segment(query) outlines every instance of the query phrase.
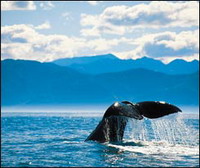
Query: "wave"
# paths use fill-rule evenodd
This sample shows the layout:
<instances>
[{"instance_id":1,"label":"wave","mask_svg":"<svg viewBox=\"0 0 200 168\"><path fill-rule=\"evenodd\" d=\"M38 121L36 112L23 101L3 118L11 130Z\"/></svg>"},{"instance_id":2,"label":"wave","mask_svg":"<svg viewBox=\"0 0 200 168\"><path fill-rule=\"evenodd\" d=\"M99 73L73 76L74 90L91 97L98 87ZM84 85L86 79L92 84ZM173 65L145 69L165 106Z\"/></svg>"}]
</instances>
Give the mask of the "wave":
<instances>
[{"instance_id":1,"label":"wave","mask_svg":"<svg viewBox=\"0 0 200 168\"><path fill-rule=\"evenodd\" d=\"M121 144L110 144L112 143L105 144L109 147L112 147L118 149L122 151L128 151L134 153L139 153L147 155L151 154L152 155L160 155L158 154L165 155L186 155L190 155L195 157L199 157L199 147L197 146L193 146L177 145L179 144L174 145L170 144L165 141L150 141L152 142L146 141L133 141L135 142L127 141L129 142L124 142Z\"/></svg>"}]
</instances>

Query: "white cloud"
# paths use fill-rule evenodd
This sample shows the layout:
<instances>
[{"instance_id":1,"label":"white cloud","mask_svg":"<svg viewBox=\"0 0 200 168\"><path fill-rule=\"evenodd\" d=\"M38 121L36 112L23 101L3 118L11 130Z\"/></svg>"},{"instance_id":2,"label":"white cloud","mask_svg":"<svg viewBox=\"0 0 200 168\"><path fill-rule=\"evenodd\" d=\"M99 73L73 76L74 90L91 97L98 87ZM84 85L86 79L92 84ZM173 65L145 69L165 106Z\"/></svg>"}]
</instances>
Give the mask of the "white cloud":
<instances>
[{"instance_id":1,"label":"white cloud","mask_svg":"<svg viewBox=\"0 0 200 168\"><path fill-rule=\"evenodd\" d=\"M89 15L83 14L81 17L81 26L91 26L87 28L88 37L91 31L88 30L88 29L92 29L100 33L117 34L121 35L127 32L132 31L137 28L157 28L180 27L184 27L199 26L199 3L194 1L177 2L157 1L153 1L148 4L142 4L131 6L114 6L106 8L100 15Z\"/></svg>"},{"instance_id":2,"label":"white cloud","mask_svg":"<svg viewBox=\"0 0 200 168\"><path fill-rule=\"evenodd\" d=\"M135 40L135 43L139 45L137 46L142 46L142 49L147 55L155 57L170 56L182 55L182 56L198 52L199 48L199 30L194 30L196 31L184 31L179 33L171 32L165 32L147 35L144 36Z\"/></svg>"},{"instance_id":3,"label":"white cloud","mask_svg":"<svg viewBox=\"0 0 200 168\"><path fill-rule=\"evenodd\" d=\"M2 55L2 59L10 58L21 59L26 59L42 61L49 61L60 58L67 57L71 57L79 55L81 52L88 51L88 53L103 52L110 50L114 46L119 45L121 39L117 39L107 40L102 38L98 39L87 40L83 38L69 37L65 35L45 35L37 32L38 27L42 27L41 25L34 27L33 25L29 25L21 24L22 25L3 26L1 31L2 39L2 49L1 47Z\"/></svg>"},{"instance_id":4,"label":"white cloud","mask_svg":"<svg viewBox=\"0 0 200 168\"><path fill-rule=\"evenodd\" d=\"M99 19L98 15L88 15L83 13L82 15L81 13L81 25L84 26L94 26L99 24L99 21L96 19Z\"/></svg>"},{"instance_id":5,"label":"white cloud","mask_svg":"<svg viewBox=\"0 0 200 168\"><path fill-rule=\"evenodd\" d=\"M95 37L100 36L100 33L98 29L93 28L91 29L82 29L80 33L81 33L82 36L89 36L87 35L93 36L97 36Z\"/></svg>"},{"instance_id":6,"label":"white cloud","mask_svg":"<svg viewBox=\"0 0 200 168\"><path fill-rule=\"evenodd\" d=\"M87 1L90 5L94 6L99 5L97 4L103 1L101 1Z\"/></svg>"},{"instance_id":7,"label":"white cloud","mask_svg":"<svg viewBox=\"0 0 200 168\"><path fill-rule=\"evenodd\" d=\"M168 62L174 59L181 58L179 59L184 59L189 61L194 59L198 59L199 53L199 29L192 31L184 31L179 33L171 32L166 32L151 34L145 35L130 42L134 45L137 46L134 50L122 52L113 52L116 54L120 57L124 59L132 58L133 59L140 58L144 56L146 56L159 59L165 62ZM128 40L127 43L129 43Z\"/></svg>"},{"instance_id":8,"label":"white cloud","mask_svg":"<svg viewBox=\"0 0 200 168\"><path fill-rule=\"evenodd\" d=\"M108 39L98 38L100 39L96 39L88 41L88 46L90 46L92 50L93 49L95 51L104 51L112 49L113 46L117 46L120 42L120 40L118 39L106 40Z\"/></svg>"},{"instance_id":9,"label":"white cloud","mask_svg":"<svg viewBox=\"0 0 200 168\"><path fill-rule=\"evenodd\" d=\"M69 37L65 35L58 35L54 34L46 35L38 32L38 27L42 27L41 25L37 26L21 24L22 25L3 26L1 32L2 41L1 49L2 55L2 59L11 58L18 59L22 59L44 61L51 61L55 59L66 57L71 57L83 55L101 54L106 53L111 53L115 54L121 58L125 59L130 58L134 59L146 56L162 60L166 62L174 59L179 58L187 60L198 59L199 53L199 30L189 31L184 31L179 33L171 32L165 32L145 35L141 37L135 39L129 38L119 38L107 39L99 37L90 39L77 37ZM130 45L132 49L127 50L126 45Z\"/></svg>"},{"instance_id":10,"label":"white cloud","mask_svg":"<svg viewBox=\"0 0 200 168\"><path fill-rule=\"evenodd\" d=\"M40 3L40 7L44 10L50 10L55 7L53 3L50 1L45 1L47 2L42 2Z\"/></svg>"},{"instance_id":11,"label":"white cloud","mask_svg":"<svg viewBox=\"0 0 200 168\"><path fill-rule=\"evenodd\" d=\"M29 59L44 61L54 60L55 59L65 57L71 57L76 56L83 52L87 51L88 55L91 55L91 53L106 53L113 49L111 48L127 41L125 38L107 40L102 38L88 40L84 38L69 37L64 35L45 35L37 32L38 27L42 25L34 27L33 25L25 25L23 24L21 25L6 26L2 27L2 59L8 58Z\"/></svg>"},{"instance_id":12,"label":"white cloud","mask_svg":"<svg viewBox=\"0 0 200 168\"><path fill-rule=\"evenodd\" d=\"M199 30L194 30L196 31L185 31L181 32L178 34L172 33L168 33L168 37L166 34L166 37L163 39L160 39L158 43L156 44L161 45L165 45L166 47L174 49L176 51L185 48L196 50L199 50ZM162 38L162 36L160 37ZM159 36L158 38L160 38Z\"/></svg>"},{"instance_id":13,"label":"white cloud","mask_svg":"<svg viewBox=\"0 0 200 168\"><path fill-rule=\"evenodd\" d=\"M10 10L36 10L36 4L35 6L34 1L1 1L1 10L5 11Z\"/></svg>"},{"instance_id":14,"label":"white cloud","mask_svg":"<svg viewBox=\"0 0 200 168\"><path fill-rule=\"evenodd\" d=\"M33 52L31 44L27 43L24 44L20 43L3 43L1 47L2 53L2 59L6 58L19 59L27 59L27 56L25 55L30 55L31 53L31 56Z\"/></svg>"},{"instance_id":15,"label":"white cloud","mask_svg":"<svg viewBox=\"0 0 200 168\"><path fill-rule=\"evenodd\" d=\"M85 42L80 39L76 38L70 38L66 36L62 35L45 35L37 32L33 25L27 25L21 24L23 25L4 26L1 31L2 35L2 59L8 58L29 59L33 60L46 61L67 56L70 57L76 54L79 49L81 49L81 45L85 44Z\"/></svg>"},{"instance_id":16,"label":"white cloud","mask_svg":"<svg viewBox=\"0 0 200 168\"><path fill-rule=\"evenodd\" d=\"M51 27L50 23L47 21L42 24L35 27L35 29L41 30L44 29L50 29Z\"/></svg>"},{"instance_id":17,"label":"white cloud","mask_svg":"<svg viewBox=\"0 0 200 168\"><path fill-rule=\"evenodd\" d=\"M81 14L81 25L84 26L89 26L89 28L84 28L80 31L82 36L100 36L102 32L110 34L114 34L123 35L125 32L126 31L124 27L119 26L115 26L109 23L104 21L105 20L98 20L102 18L100 18L96 15L92 16L93 15Z\"/></svg>"}]
</instances>

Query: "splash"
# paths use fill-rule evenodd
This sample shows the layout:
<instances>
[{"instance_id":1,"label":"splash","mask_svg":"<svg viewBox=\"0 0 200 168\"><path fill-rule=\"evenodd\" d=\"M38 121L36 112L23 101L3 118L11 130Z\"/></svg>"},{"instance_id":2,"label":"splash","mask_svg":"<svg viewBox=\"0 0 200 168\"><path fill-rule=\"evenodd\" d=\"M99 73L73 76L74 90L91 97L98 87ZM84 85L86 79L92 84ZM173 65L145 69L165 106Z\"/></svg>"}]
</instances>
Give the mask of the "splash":
<instances>
[{"instance_id":1,"label":"splash","mask_svg":"<svg viewBox=\"0 0 200 168\"><path fill-rule=\"evenodd\" d=\"M195 146L199 144L199 132L185 123L184 119L182 118L180 114L176 114L172 115L157 119L149 119L139 120L131 119L126 130L127 134L133 141L139 141L158 142L167 142L168 144L177 145L193 145Z\"/></svg>"}]
</instances>

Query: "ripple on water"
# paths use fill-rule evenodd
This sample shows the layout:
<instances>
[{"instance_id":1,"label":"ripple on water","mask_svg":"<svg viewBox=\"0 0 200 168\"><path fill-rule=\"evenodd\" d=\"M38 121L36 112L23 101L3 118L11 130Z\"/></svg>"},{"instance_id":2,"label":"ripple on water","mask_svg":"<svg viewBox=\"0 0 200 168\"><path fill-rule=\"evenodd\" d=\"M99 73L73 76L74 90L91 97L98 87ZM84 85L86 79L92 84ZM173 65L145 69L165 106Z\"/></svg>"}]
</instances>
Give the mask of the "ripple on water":
<instances>
[{"instance_id":1,"label":"ripple on water","mask_svg":"<svg viewBox=\"0 0 200 168\"><path fill-rule=\"evenodd\" d=\"M24 116L2 117L2 161L1 166L10 167L39 167L44 166L48 167L87 166L100 166L115 167L134 166L138 167L159 166L170 166L174 167L179 166L185 167L190 166L199 166L199 145L197 142L199 139L199 119L195 119L169 118L162 118L162 120L156 120L152 121L146 119L142 121L134 121L130 122L125 132L125 141L121 143L108 143L102 144L95 142L84 142L84 141L101 119L100 117L77 117L57 116Z\"/></svg>"}]
</instances>

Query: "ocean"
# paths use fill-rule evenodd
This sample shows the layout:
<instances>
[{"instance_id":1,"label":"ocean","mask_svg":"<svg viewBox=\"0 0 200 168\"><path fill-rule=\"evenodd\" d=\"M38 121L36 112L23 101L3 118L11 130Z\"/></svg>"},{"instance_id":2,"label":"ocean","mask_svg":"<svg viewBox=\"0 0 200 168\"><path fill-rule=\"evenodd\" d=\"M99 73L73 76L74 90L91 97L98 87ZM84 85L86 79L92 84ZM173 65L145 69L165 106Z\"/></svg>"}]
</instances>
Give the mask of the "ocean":
<instances>
[{"instance_id":1,"label":"ocean","mask_svg":"<svg viewBox=\"0 0 200 168\"><path fill-rule=\"evenodd\" d=\"M67 167L74 166L81 167L85 166L94 167L123 167L127 166L136 167L189 167L199 167L199 119L198 114L185 114L183 113L173 114L157 119L149 120L151 119L138 120L130 119L125 132L124 141L120 143L101 143L89 141L85 142L86 138L95 128L102 118L103 113L91 112L85 113L75 112L71 113L33 112L7 112L2 114L1 119L1 166L6 167Z\"/></svg>"}]
</instances>

